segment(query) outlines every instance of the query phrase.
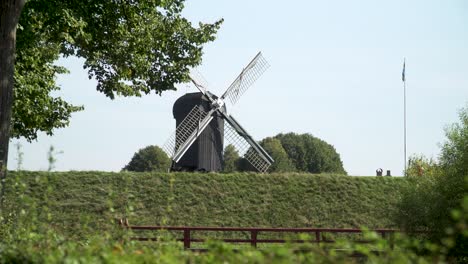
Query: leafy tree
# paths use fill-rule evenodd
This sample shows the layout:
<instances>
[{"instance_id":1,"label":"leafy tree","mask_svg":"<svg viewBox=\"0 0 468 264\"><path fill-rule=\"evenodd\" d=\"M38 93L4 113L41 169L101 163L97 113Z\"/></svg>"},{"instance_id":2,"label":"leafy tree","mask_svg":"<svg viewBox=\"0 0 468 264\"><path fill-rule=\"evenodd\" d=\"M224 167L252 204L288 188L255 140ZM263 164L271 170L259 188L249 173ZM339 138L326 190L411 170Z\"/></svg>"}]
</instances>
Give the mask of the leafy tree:
<instances>
[{"instance_id":1,"label":"leafy tree","mask_svg":"<svg viewBox=\"0 0 468 264\"><path fill-rule=\"evenodd\" d=\"M274 138L278 139L297 170L312 173L335 173L346 174L339 154L338 154L333 146L320 139L316 138L309 134L302 134L288 133L286 134L279 134Z\"/></svg>"},{"instance_id":2,"label":"leafy tree","mask_svg":"<svg viewBox=\"0 0 468 264\"><path fill-rule=\"evenodd\" d=\"M223 163L223 172L231 172L238 171L240 157L238 152L235 147L231 144L224 149L223 158L224 158Z\"/></svg>"},{"instance_id":3,"label":"leafy tree","mask_svg":"<svg viewBox=\"0 0 468 264\"><path fill-rule=\"evenodd\" d=\"M459 111L459 116L460 122L452 125L446 128L445 133L447 139L443 145L441 149L440 162L442 168L447 172L458 175L468 175L468 104Z\"/></svg>"},{"instance_id":4,"label":"leafy tree","mask_svg":"<svg viewBox=\"0 0 468 264\"><path fill-rule=\"evenodd\" d=\"M468 237L461 233L453 234L457 219L452 217L452 212L463 212L462 208L464 196L468 193L468 106L460 111L460 123L453 124L446 129L446 140L441 149L441 153L439 159L440 175L435 175L416 179L412 179L413 183L408 189L403 192L402 199L399 205L399 210L396 216L396 220L399 225L406 229L413 230L423 229L431 231L430 236L432 240L441 244L448 243L444 240L448 232L452 235L453 245L449 254L459 256L463 256L467 257L468 247Z\"/></svg>"},{"instance_id":5,"label":"leafy tree","mask_svg":"<svg viewBox=\"0 0 468 264\"><path fill-rule=\"evenodd\" d=\"M55 82L55 76L66 72L65 68L53 64L61 56L76 56L85 59L84 67L88 70L89 77L98 80L97 90L112 99L116 96L139 96L153 92L159 94L167 90L174 90L174 84L187 79L188 68L200 64L203 44L214 40L214 35L223 20L210 24L199 23L197 28L181 15L184 5L184 0L137 0L131 1L109 0L96 1L92 0L2 0L0 6L0 167L6 168L8 152L8 144L11 137L24 137L29 140L34 140L39 130L51 135L54 129L66 126L72 113L84 109L80 106L74 106L60 98L51 96L52 91L59 89ZM0 178L5 177L4 170L0 170Z\"/></svg>"},{"instance_id":6,"label":"leafy tree","mask_svg":"<svg viewBox=\"0 0 468 264\"><path fill-rule=\"evenodd\" d=\"M167 172L171 165L171 159L167 155L160 147L156 146L148 146L135 153L131 160L122 170L141 172L156 171L163 172Z\"/></svg>"},{"instance_id":7,"label":"leafy tree","mask_svg":"<svg viewBox=\"0 0 468 264\"><path fill-rule=\"evenodd\" d=\"M441 234L437 238L440 242L443 238L442 230L450 233L456 222L451 216L453 212L460 209L463 204L464 197L468 195L468 103L466 106L459 111L459 123L452 124L445 130L446 140L441 149L440 161L440 165L443 171L443 176L437 178L436 187L442 197L442 216L438 220L439 225L436 234ZM468 237L466 234L466 225L464 234L461 233L454 237L454 242L456 246L452 248L450 254L461 256L468 258Z\"/></svg>"},{"instance_id":8,"label":"leafy tree","mask_svg":"<svg viewBox=\"0 0 468 264\"><path fill-rule=\"evenodd\" d=\"M441 174L440 167L437 163L436 161L431 158L427 158L423 155L412 155L414 156L410 156L408 162L408 166L406 170L405 175L409 177L434 176L439 175Z\"/></svg>"},{"instance_id":9,"label":"leafy tree","mask_svg":"<svg viewBox=\"0 0 468 264\"><path fill-rule=\"evenodd\" d=\"M321 173L328 172L346 174L339 155L333 147L324 141L314 137L309 134L301 134L289 133L287 134L279 134L272 138L266 138L260 142L262 146L272 157L275 161L269 170L271 172L300 171L314 173ZM246 159L242 158L239 162L239 171L257 171ZM254 151L251 147L248 151Z\"/></svg>"},{"instance_id":10,"label":"leafy tree","mask_svg":"<svg viewBox=\"0 0 468 264\"><path fill-rule=\"evenodd\" d=\"M285 150L278 139L269 137L262 140L260 144L274 160L274 163L269 167L269 172L291 172L296 170L293 164Z\"/></svg>"}]
</instances>

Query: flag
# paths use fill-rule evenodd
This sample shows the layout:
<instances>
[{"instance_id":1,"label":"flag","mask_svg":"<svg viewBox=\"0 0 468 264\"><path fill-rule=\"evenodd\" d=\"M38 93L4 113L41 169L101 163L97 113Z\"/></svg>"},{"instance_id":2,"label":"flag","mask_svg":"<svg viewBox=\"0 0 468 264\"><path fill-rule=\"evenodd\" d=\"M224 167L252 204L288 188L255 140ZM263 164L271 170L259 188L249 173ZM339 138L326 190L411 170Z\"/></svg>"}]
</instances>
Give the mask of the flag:
<instances>
[{"instance_id":1,"label":"flag","mask_svg":"<svg viewBox=\"0 0 468 264\"><path fill-rule=\"evenodd\" d=\"M402 73L402 80L404 83L406 79L405 76L405 58L404 61Z\"/></svg>"}]
</instances>

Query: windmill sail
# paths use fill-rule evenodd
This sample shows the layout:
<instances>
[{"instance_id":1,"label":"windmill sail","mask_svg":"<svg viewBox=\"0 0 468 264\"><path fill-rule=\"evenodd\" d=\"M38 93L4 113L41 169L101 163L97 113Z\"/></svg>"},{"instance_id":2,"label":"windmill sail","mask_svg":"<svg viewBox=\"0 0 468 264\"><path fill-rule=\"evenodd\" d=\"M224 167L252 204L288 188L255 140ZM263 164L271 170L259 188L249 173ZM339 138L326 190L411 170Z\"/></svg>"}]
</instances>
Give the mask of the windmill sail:
<instances>
[{"instance_id":1,"label":"windmill sail","mask_svg":"<svg viewBox=\"0 0 468 264\"><path fill-rule=\"evenodd\" d=\"M256 169L261 172L266 172L270 166L274 161L268 154L240 125L233 117L225 114L225 120L228 122L225 124L224 137L227 145L232 144L243 158L244 158Z\"/></svg>"},{"instance_id":2,"label":"windmill sail","mask_svg":"<svg viewBox=\"0 0 468 264\"><path fill-rule=\"evenodd\" d=\"M176 157L183 155L188 148L193 142L196 138L203 130L212 118L211 113L210 114L203 110L200 106L196 105L192 109L187 115L181 123L177 126L176 130L169 138L163 146L163 149L166 153L170 157L177 162ZM181 154L182 150L184 152Z\"/></svg>"},{"instance_id":3,"label":"windmill sail","mask_svg":"<svg viewBox=\"0 0 468 264\"><path fill-rule=\"evenodd\" d=\"M195 69L191 69L189 75L190 79L195 86L205 95L207 91L208 85L208 83L201 73L197 70Z\"/></svg>"},{"instance_id":4,"label":"windmill sail","mask_svg":"<svg viewBox=\"0 0 468 264\"><path fill-rule=\"evenodd\" d=\"M237 78L233 82L226 91L221 97L222 101L227 97L233 105L238 101L240 97L268 68L269 66L268 62L266 61L261 52L259 52L249 64L245 67Z\"/></svg>"}]
</instances>

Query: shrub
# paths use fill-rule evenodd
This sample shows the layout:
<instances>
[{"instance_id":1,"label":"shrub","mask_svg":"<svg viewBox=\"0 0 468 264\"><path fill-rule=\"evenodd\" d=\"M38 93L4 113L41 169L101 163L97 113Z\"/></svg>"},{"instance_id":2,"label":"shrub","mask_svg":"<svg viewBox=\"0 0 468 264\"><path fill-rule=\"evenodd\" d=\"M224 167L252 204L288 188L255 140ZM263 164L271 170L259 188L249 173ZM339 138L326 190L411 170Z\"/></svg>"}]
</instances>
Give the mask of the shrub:
<instances>
[{"instance_id":1,"label":"shrub","mask_svg":"<svg viewBox=\"0 0 468 264\"><path fill-rule=\"evenodd\" d=\"M122 170L140 172L158 171L161 172L167 171L170 168L171 162L170 158L167 155L160 147L156 146L148 146L135 153L131 160Z\"/></svg>"},{"instance_id":2,"label":"shrub","mask_svg":"<svg viewBox=\"0 0 468 264\"><path fill-rule=\"evenodd\" d=\"M460 111L460 123L454 124L450 126L446 129L446 140L441 149L440 162L440 175L434 175L417 179L412 179L412 185L403 193L396 219L397 223L405 229L414 230L422 229L430 231L431 240L439 244L443 244L448 231L452 230L456 223L452 216L452 212L460 212L463 198L468 192L468 106ZM453 239L458 242L451 248L449 254L457 256L467 256L468 252L468 237L460 235Z\"/></svg>"},{"instance_id":3,"label":"shrub","mask_svg":"<svg viewBox=\"0 0 468 264\"><path fill-rule=\"evenodd\" d=\"M425 157L424 155L412 155L414 156L410 156L408 162L408 166L406 170L405 175L410 177L433 176L440 175L441 173L440 167L434 159Z\"/></svg>"}]
</instances>

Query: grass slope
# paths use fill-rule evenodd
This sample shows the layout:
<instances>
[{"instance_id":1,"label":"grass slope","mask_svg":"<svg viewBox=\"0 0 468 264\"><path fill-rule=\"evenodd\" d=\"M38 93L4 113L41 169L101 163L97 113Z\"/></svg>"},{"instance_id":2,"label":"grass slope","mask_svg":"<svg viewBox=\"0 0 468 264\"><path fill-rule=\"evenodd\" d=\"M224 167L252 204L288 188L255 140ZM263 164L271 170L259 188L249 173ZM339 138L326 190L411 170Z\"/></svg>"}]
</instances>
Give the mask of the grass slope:
<instances>
[{"instance_id":1,"label":"grass slope","mask_svg":"<svg viewBox=\"0 0 468 264\"><path fill-rule=\"evenodd\" d=\"M9 172L6 191L6 205L13 211L24 207L28 210L36 210L39 217L47 217L51 227L67 236L81 235L88 230L109 230L115 225L114 219L127 216L132 224L153 225L226 226L303 227L355 227L366 226L372 228L394 227L391 217L396 208L402 187L407 183L404 178L378 177L354 177L334 175L290 174L201 174L182 173L172 174L148 173L62 172Z\"/></svg>"}]
</instances>

